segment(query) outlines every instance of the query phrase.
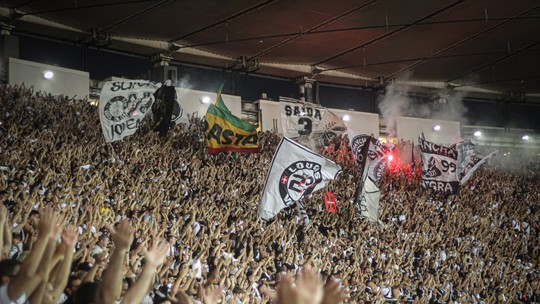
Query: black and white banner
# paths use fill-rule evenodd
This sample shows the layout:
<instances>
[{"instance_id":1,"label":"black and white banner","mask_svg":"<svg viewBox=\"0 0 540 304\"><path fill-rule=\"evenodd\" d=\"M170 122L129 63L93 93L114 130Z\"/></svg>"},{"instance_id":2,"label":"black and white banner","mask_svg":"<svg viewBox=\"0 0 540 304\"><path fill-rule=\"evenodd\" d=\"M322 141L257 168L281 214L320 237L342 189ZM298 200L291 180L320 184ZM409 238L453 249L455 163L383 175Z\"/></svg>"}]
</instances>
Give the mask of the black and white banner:
<instances>
[{"instance_id":1,"label":"black and white banner","mask_svg":"<svg viewBox=\"0 0 540 304\"><path fill-rule=\"evenodd\" d=\"M340 117L330 110L315 104L303 102L299 100L296 102L286 102L282 100L293 101L293 100L280 97L281 113L281 122L283 135L309 148L314 151L318 151L329 144L330 140L335 136L344 134L348 128Z\"/></svg>"},{"instance_id":2,"label":"black and white banner","mask_svg":"<svg viewBox=\"0 0 540 304\"><path fill-rule=\"evenodd\" d=\"M99 110L101 125L106 142L111 142L121 140L125 137L135 133L146 114L151 112L152 107L157 95L159 99L160 94L154 94L159 92L159 85L143 80L137 80L133 81L122 81L106 82L103 86L100 97ZM187 115L177 99L173 109L172 122L177 123L188 123Z\"/></svg>"},{"instance_id":3,"label":"black and white banner","mask_svg":"<svg viewBox=\"0 0 540 304\"><path fill-rule=\"evenodd\" d=\"M364 145L369 144L367 155L370 161L367 167L368 172L368 176L377 187L380 185L381 178L387 166L386 156L391 151L376 139L368 135L358 133L350 129L346 132L348 133L350 147L355 157L357 165L362 166L364 162L362 153ZM364 168L362 168L361 172L365 172Z\"/></svg>"},{"instance_id":4,"label":"black and white banner","mask_svg":"<svg viewBox=\"0 0 540 304\"><path fill-rule=\"evenodd\" d=\"M422 152L422 186L427 189L432 189L438 192L449 194L454 194L458 192L459 188L459 180L457 168L458 151L455 144L449 147L438 145L431 142L427 141L421 136L419 139L419 145Z\"/></svg>"},{"instance_id":5,"label":"black and white banner","mask_svg":"<svg viewBox=\"0 0 540 304\"><path fill-rule=\"evenodd\" d=\"M297 102L299 103L284 102L280 102L281 110L281 123L283 136L293 139L301 137L309 137L314 130L318 130L320 124L326 112L326 108L321 107L315 104Z\"/></svg>"},{"instance_id":6,"label":"black and white banner","mask_svg":"<svg viewBox=\"0 0 540 304\"><path fill-rule=\"evenodd\" d=\"M460 179L460 184L464 184L471 178L475 171L485 164L486 163L493 157L497 155L499 151L497 150L484 157L477 155L476 154L471 157L472 158L472 162L467 166L464 176Z\"/></svg>"},{"instance_id":7,"label":"black and white banner","mask_svg":"<svg viewBox=\"0 0 540 304\"><path fill-rule=\"evenodd\" d=\"M335 179L337 175L341 172L341 168L333 162L317 154L297 143L285 137L283 137L274 155L271 166L267 175L266 181L258 211L259 216L265 220L268 220L275 216L279 211L294 204L298 201L316 191L323 188L329 181Z\"/></svg>"},{"instance_id":8,"label":"black and white banner","mask_svg":"<svg viewBox=\"0 0 540 304\"><path fill-rule=\"evenodd\" d=\"M158 87L152 82L142 81L110 82L106 82L103 86L100 97L99 110L101 125L106 142L111 142L121 140L125 137L134 134L137 130L146 113L151 110L152 105L155 99L154 93Z\"/></svg>"},{"instance_id":9,"label":"black and white banner","mask_svg":"<svg viewBox=\"0 0 540 304\"><path fill-rule=\"evenodd\" d=\"M379 222L380 208L380 189L372 180L369 176L369 171L365 169L362 175L362 180L358 187L356 195L355 204L359 216L366 218L373 223ZM365 168L370 168L371 160L368 156L365 162Z\"/></svg>"},{"instance_id":10,"label":"black and white banner","mask_svg":"<svg viewBox=\"0 0 540 304\"><path fill-rule=\"evenodd\" d=\"M477 144L469 140L462 140L456 144L456 146L458 153L457 166L458 178L462 179L467 173L477 162L481 160L482 157L479 158L475 151Z\"/></svg>"}]
</instances>

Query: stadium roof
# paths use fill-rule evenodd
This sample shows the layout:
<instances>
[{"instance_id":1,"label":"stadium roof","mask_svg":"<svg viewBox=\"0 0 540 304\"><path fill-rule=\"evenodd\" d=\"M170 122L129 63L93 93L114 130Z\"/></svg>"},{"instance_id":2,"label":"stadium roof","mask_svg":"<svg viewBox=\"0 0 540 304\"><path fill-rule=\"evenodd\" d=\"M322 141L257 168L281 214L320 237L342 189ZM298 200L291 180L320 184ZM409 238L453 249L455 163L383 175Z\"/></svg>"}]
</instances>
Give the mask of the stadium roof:
<instances>
[{"instance_id":1,"label":"stadium roof","mask_svg":"<svg viewBox=\"0 0 540 304\"><path fill-rule=\"evenodd\" d=\"M74 0L42 1L38 0L0 1L0 16L4 23L12 26L15 33L43 36L148 56L163 55L178 61L249 71L290 78L307 77L326 82L364 86L381 85L393 80L427 87L496 93L524 100L540 99L540 2L536 0L509 1L505 0L470 1L460 0L342 0L337 1L309 0L201 0L197 1L147 0Z\"/></svg>"}]
</instances>

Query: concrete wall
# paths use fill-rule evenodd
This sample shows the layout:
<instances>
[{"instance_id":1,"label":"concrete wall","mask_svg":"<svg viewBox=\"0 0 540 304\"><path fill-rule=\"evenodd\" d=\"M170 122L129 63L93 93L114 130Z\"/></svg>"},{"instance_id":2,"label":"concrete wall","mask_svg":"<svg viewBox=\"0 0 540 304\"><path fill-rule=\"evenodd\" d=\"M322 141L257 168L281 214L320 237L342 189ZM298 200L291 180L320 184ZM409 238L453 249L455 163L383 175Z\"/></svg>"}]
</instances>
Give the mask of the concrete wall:
<instances>
[{"instance_id":1,"label":"concrete wall","mask_svg":"<svg viewBox=\"0 0 540 304\"><path fill-rule=\"evenodd\" d=\"M8 81L11 85L24 83L26 87L34 86L34 91L42 91L56 95L62 94L70 97L77 96L77 98L86 98L89 94L89 74L86 72L49 65L13 58L9 58L9 70ZM46 71L52 71L54 75L53 79L45 79L42 74Z\"/></svg>"},{"instance_id":2,"label":"concrete wall","mask_svg":"<svg viewBox=\"0 0 540 304\"><path fill-rule=\"evenodd\" d=\"M202 117L206 114L209 104L205 104L201 102L202 98L206 96L210 98L211 103L214 103L216 98L217 92L207 92L201 91L182 88L176 88L177 96L183 108L184 112L190 114L190 116L194 114L198 115L198 117ZM236 116L241 117L241 100L240 96L226 95L222 94L223 99L225 103L231 112Z\"/></svg>"},{"instance_id":3,"label":"concrete wall","mask_svg":"<svg viewBox=\"0 0 540 304\"><path fill-rule=\"evenodd\" d=\"M444 144L446 145L455 142L456 137L460 136L460 123L455 121L448 121L428 119L405 117L397 117L396 121L397 137L398 139L409 140L415 143L418 143L418 137L423 131L426 140L439 144ZM440 130L435 132L434 128L435 125L440 125Z\"/></svg>"}]
</instances>

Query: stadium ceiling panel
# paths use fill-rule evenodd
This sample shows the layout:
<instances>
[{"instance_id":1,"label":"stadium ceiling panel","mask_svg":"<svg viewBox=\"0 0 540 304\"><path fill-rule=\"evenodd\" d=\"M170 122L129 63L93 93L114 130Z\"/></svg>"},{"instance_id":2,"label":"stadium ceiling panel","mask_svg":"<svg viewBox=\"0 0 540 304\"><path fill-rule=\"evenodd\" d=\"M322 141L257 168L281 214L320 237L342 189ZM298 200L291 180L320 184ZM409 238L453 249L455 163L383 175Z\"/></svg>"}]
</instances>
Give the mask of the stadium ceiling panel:
<instances>
[{"instance_id":1,"label":"stadium ceiling panel","mask_svg":"<svg viewBox=\"0 0 540 304\"><path fill-rule=\"evenodd\" d=\"M256 62L259 73L291 78L305 76L332 83L366 86L395 81L442 89L456 89L526 96L532 100L540 98L540 2L536 0L509 1L505 0L474 1L458 0L342 0L338 1L306 0L287 1L283 0L210 0L188 1L158 0L76 0L57 0L53 1L23 0L17 1L0 1L0 17L3 23L12 26L15 33L43 36L148 56L163 54L176 60L225 68L234 67L239 61Z\"/></svg>"}]
</instances>

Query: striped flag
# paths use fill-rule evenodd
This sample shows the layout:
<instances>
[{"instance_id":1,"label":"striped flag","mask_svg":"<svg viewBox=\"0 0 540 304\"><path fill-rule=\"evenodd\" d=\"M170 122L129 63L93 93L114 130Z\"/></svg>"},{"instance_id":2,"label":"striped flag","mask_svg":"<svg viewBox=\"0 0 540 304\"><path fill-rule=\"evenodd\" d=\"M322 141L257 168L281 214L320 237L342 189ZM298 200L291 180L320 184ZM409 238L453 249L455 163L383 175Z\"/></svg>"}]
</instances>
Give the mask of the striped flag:
<instances>
[{"instance_id":1,"label":"striped flag","mask_svg":"<svg viewBox=\"0 0 540 304\"><path fill-rule=\"evenodd\" d=\"M205 139L209 154L215 154L228 151L233 152L239 152L256 153L260 151L258 140L258 125L253 125L233 115L227 107L223 100L221 95L223 84L222 84L217 94L215 105L211 104L208 109L205 118Z\"/></svg>"}]
</instances>

